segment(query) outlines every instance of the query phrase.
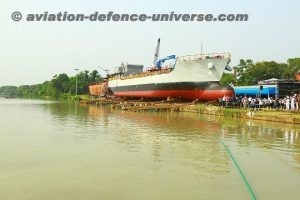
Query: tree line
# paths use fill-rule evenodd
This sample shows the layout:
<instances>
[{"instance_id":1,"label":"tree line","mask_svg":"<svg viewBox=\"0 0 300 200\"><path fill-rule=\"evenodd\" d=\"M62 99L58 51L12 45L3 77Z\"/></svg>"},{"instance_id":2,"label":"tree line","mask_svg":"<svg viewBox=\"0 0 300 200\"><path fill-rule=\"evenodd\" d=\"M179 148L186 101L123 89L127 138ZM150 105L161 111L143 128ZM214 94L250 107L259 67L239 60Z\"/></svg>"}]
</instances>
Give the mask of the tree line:
<instances>
[{"instance_id":1,"label":"tree line","mask_svg":"<svg viewBox=\"0 0 300 200\"><path fill-rule=\"evenodd\" d=\"M233 68L233 73L224 73L220 81L222 85L229 85L229 84L237 86L241 86L256 85L260 81L268 79L275 78L280 79L295 80L295 76L300 70L300 58L289 58L286 63L278 63L274 61L266 61L258 62L254 63L252 59L241 59L239 65Z\"/></svg>"},{"instance_id":2,"label":"tree line","mask_svg":"<svg viewBox=\"0 0 300 200\"><path fill-rule=\"evenodd\" d=\"M76 77L77 79L77 94L80 95L89 93L88 88L89 84L95 84L103 82L103 80L101 76L97 70L90 71L86 70L80 72L74 76L69 76L64 73L53 76L53 78L40 84L28 85L22 85L18 87L14 86L4 86L0 87L0 95L5 96L14 96L34 98L53 98L57 99L61 98L62 99L73 98L76 93Z\"/></svg>"}]
</instances>

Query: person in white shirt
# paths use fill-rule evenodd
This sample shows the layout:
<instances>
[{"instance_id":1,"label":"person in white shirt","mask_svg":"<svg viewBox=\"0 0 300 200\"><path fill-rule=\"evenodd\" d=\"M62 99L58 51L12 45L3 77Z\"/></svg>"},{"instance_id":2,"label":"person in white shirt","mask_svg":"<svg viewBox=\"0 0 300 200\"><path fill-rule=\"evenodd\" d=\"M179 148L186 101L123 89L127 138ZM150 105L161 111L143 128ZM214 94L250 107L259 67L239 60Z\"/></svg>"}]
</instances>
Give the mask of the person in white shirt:
<instances>
[{"instance_id":1,"label":"person in white shirt","mask_svg":"<svg viewBox=\"0 0 300 200\"><path fill-rule=\"evenodd\" d=\"M295 101L297 111L299 108L300 94L296 95L298 94L295 94Z\"/></svg>"},{"instance_id":2,"label":"person in white shirt","mask_svg":"<svg viewBox=\"0 0 300 200\"><path fill-rule=\"evenodd\" d=\"M295 110L295 98L294 95L291 99L291 110Z\"/></svg>"},{"instance_id":3,"label":"person in white shirt","mask_svg":"<svg viewBox=\"0 0 300 200\"><path fill-rule=\"evenodd\" d=\"M286 96L285 104L286 106L286 110L289 110L290 108L290 100L289 96Z\"/></svg>"}]
</instances>

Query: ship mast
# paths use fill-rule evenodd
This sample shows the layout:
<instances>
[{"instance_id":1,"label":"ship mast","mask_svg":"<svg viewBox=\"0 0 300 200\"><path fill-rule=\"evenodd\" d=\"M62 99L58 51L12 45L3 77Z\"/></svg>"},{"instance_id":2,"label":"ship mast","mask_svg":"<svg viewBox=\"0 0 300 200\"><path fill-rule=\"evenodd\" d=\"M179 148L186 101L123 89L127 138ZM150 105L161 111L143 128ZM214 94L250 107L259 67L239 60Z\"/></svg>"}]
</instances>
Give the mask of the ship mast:
<instances>
[{"instance_id":1,"label":"ship mast","mask_svg":"<svg viewBox=\"0 0 300 200\"><path fill-rule=\"evenodd\" d=\"M153 65L156 66L156 63L158 59L160 46L160 37L157 42L156 50L155 51Z\"/></svg>"}]
</instances>

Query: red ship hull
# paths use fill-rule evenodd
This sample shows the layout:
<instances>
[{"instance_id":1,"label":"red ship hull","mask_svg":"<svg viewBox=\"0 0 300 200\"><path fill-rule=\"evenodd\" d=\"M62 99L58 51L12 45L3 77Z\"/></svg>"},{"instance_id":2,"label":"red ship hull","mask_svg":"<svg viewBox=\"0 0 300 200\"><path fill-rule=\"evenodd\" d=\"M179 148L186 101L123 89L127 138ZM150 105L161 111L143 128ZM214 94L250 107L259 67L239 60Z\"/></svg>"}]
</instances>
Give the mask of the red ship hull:
<instances>
[{"instance_id":1,"label":"red ship hull","mask_svg":"<svg viewBox=\"0 0 300 200\"><path fill-rule=\"evenodd\" d=\"M161 99L170 97L174 98L178 98L194 100L196 99L203 100L215 100L221 97L226 96L233 96L234 92L231 90L194 90L190 91L186 90L181 90L165 91L162 90L158 91L131 91L115 92L114 94L119 97L125 97L142 98L140 97L147 98L154 98Z\"/></svg>"},{"instance_id":2,"label":"red ship hull","mask_svg":"<svg viewBox=\"0 0 300 200\"><path fill-rule=\"evenodd\" d=\"M113 92L115 96L122 97L122 98L126 97L133 98L146 98L161 99L165 99L169 97L173 98L194 100L198 99L199 100L215 100L221 97L226 96L234 96L234 91L232 87L228 86L220 86L218 82L200 82L196 83L175 83L159 84L139 85L120 87L114 87L110 88Z\"/></svg>"}]
</instances>

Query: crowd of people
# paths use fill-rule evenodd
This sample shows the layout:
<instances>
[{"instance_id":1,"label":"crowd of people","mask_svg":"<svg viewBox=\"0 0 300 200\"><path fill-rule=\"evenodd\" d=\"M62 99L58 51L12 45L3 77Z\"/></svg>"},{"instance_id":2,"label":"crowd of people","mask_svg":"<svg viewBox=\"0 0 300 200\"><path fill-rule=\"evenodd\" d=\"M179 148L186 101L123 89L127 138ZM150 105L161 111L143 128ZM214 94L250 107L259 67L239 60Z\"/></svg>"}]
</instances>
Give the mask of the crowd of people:
<instances>
[{"instance_id":1,"label":"crowd of people","mask_svg":"<svg viewBox=\"0 0 300 200\"><path fill-rule=\"evenodd\" d=\"M296 110L300 109L299 108L300 98L300 94L292 94L291 96L287 95L283 98L267 97L258 97L244 96L246 97L238 96L224 96L221 98L219 98L219 106L228 107L235 107L242 108L240 107L255 109L265 108L274 109Z\"/></svg>"}]
</instances>

